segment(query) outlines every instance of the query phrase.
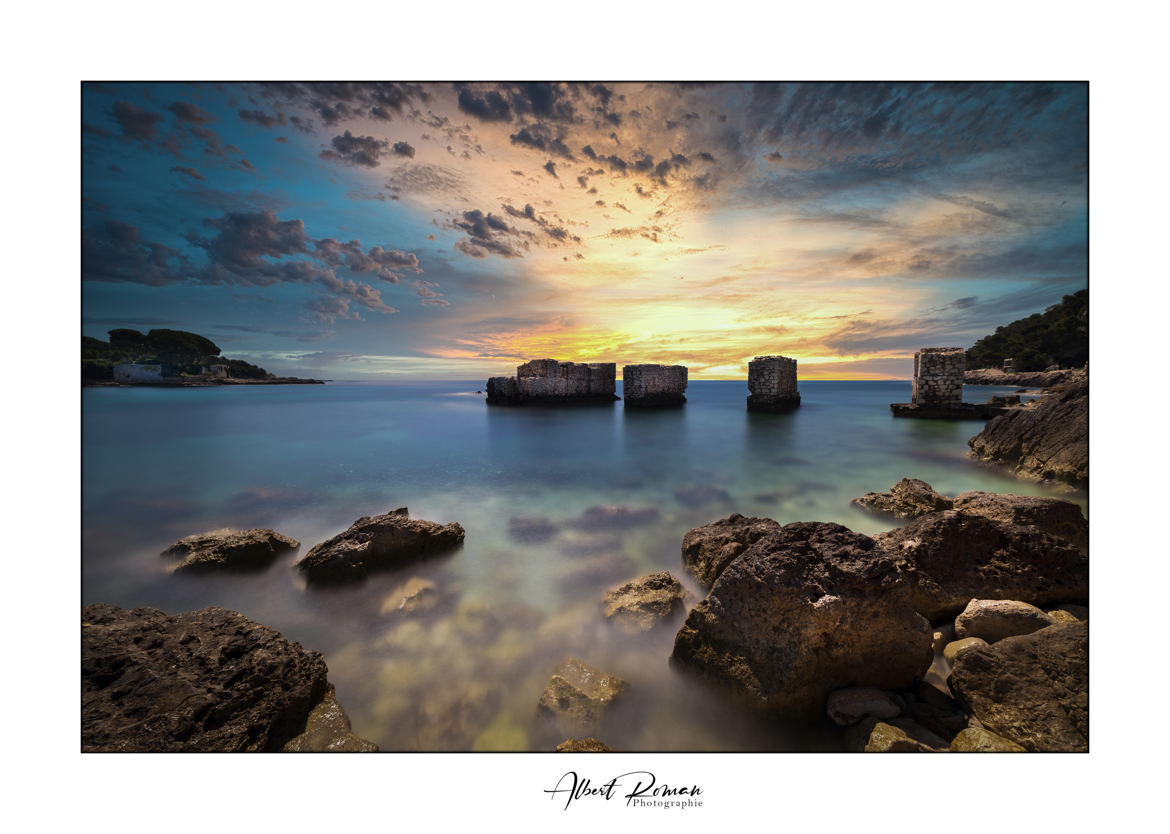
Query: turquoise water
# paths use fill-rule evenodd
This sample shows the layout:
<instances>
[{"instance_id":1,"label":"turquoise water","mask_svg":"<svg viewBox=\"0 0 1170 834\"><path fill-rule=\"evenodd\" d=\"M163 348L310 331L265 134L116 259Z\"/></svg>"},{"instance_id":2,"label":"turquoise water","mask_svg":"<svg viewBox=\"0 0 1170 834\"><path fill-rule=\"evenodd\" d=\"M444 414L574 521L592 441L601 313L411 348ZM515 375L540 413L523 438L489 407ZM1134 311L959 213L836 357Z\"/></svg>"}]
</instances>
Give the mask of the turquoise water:
<instances>
[{"instance_id":1,"label":"turquoise water","mask_svg":"<svg viewBox=\"0 0 1170 834\"><path fill-rule=\"evenodd\" d=\"M668 667L674 627L635 638L614 631L601 618L601 596L607 588L652 570L668 569L700 596L699 588L681 571L680 544L686 530L736 511L781 521L834 521L871 535L895 525L849 506L852 497L889 487L902 477L922 478L947 495L973 489L1085 499L1012 477L966 458L967 442L982 423L893 419L887 404L910 400L909 382L801 382L802 408L784 415L746 413L744 382L691 382L683 409L626 412L622 406L488 408L476 382L191 388L90 388L83 391L83 601L155 606L171 613L215 604L237 610L322 654L356 732L388 750L548 749L557 742L535 719L539 695L557 663L571 655L627 679L631 695L616 708L602 739L619 750L832 750L841 742L827 728L795 726L750 716ZM326 590L305 588L287 556L259 575L172 576L158 553L181 536L221 527L272 527L303 542L301 554L359 518L407 505L414 517L462 523L468 534L462 551L403 571L377 575L360 586ZM413 575L433 581L441 592L439 607L419 617L383 616L382 599ZM588 530L569 523L592 506L618 504L658 510L657 518L628 530ZM508 532L511 518L545 518L557 531L546 541L518 541ZM1014 389L968 386L964 398L973 403Z\"/></svg>"}]
</instances>

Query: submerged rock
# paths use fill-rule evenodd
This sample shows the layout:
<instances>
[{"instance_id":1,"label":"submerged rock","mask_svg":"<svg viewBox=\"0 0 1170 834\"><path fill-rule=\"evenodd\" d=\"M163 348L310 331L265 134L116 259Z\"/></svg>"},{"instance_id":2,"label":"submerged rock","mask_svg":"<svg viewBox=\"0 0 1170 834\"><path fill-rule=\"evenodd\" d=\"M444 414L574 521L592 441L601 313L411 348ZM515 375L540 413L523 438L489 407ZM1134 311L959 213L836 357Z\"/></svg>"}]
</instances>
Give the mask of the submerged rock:
<instances>
[{"instance_id":1,"label":"submerged rock","mask_svg":"<svg viewBox=\"0 0 1170 834\"><path fill-rule=\"evenodd\" d=\"M278 752L301 736L300 749L377 749L351 733L327 679L327 668L320 654L310 651L236 612L214 607L172 616L153 608L124 609L100 602L82 609L82 750L134 752Z\"/></svg>"},{"instance_id":2,"label":"submerged rock","mask_svg":"<svg viewBox=\"0 0 1170 834\"><path fill-rule=\"evenodd\" d=\"M1083 552L1088 551L1088 522L1078 505L1061 499L970 491L959 494L954 500L954 509L969 515L975 515L1024 526L1034 526L1046 533L1063 538Z\"/></svg>"},{"instance_id":3,"label":"submerged rock","mask_svg":"<svg viewBox=\"0 0 1170 834\"><path fill-rule=\"evenodd\" d=\"M898 518L913 518L933 512L952 508L953 500L937 492L926 482L919 479L904 478L891 488L890 493L880 493L870 492L859 498L852 500L853 504L871 511L888 514Z\"/></svg>"},{"instance_id":4,"label":"submerged rock","mask_svg":"<svg viewBox=\"0 0 1170 834\"><path fill-rule=\"evenodd\" d=\"M410 519L406 508L399 508L383 515L360 518L344 532L313 547L296 565L311 583L338 583L364 580L372 570L399 567L448 552L461 545L464 539L464 529L457 523L442 525L430 521Z\"/></svg>"},{"instance_id":5,"label":"submerged rock","mask_svg":"<svg viewBox=\"0 0 1170 834\"><path fill-rule=\"evenodd\" d=\"M616 505L618 506L596 506L588 508L577 518L569 522L569 526L579 530L594 531L626 530L656 522L659 517L659 511L653 507L631 507Z\"/></svg>"},{"instance_id":6,"label":"submerged rock","mask_svg":"<svg viewBox=\"0 0 1170 834\"><path fill-rule=\"evenodd\" d=\"M284 745L282 752L378 752L378 746L353 734L350 720L336 700L334 688L330 685L324 698L310 713L306 725L305 731Z\"/></svg>"},{"instance_id":7,"label":"submerged rock","mask_svg":"<svg viewBox=\"0 0 1170 834\"><path fill-rule=\"evenodd\" d=\"M247 571L261 570L269 566L278 555L298 549L301 545L298 541L269 529L234 530L228 528L189 536L177 541L159 555L166 557L182 557L183 561L174 568L174 572Z\"/></svg>"},{"instance_id":8,"label":"submerged rock","mask_svg":"<svg viewBox=\"0 0 1170 834\"><path fill-rule=\"evenodd\" d=\"M1054 619L1036 606L1014 600L984 600L972 599L955 621L956 635L960 638L980 638L990 644L1009 637L1032 633L1055 623Z\"/></svg>"},{"instance_id":9,"label":"submerged rock","mask_svg":"<svg viewBox=\"0 0 1170 834\"><path fill-rule=\"evenodd\" d=\"M1088 751L1088 625L1083 623L1053 625L1027 635L1006 638L990 646L971 648L957 655L949 681L958 699L986 729L1031 751L1056 752Z\"/></svg>"},{"instance_id":10,"label":"submerged rock","mask_svg":"<svg viewBox=\"0 0 1170 834\"><path fill-rule=\"evenodd\" d=\"M675 491L674 495L677 501L685 507L696 508L716 503L731 503L731 496L727 491L718 487L708 485L685 488Z\"/></svg>"},{"instance_id":11,"label":"submerged rock","mask_svg":"<svg viewBox=\"0 0 1170 834\"><path fill-rule=\"evenodd\" d=\"M607 591L603 600L605 617L623 631L632 634L651 630L685 611L686 602L691 596L676 578L666 571L659 571L644 576Z\"/></svg>"},{"instance_id":12,"label":"submerged rock","mask_svg":"<svg viewBox=\"0 0 1170 834\"><path fill-rule=\"evenodd\" d=\"M991 419L980 433L968 440L972 455L981 459L1006 464L1019 476L1062 481L1077 486L1088 486L1088 439L1089 386L1087 374L1082 374L1059 389L1054 389L1039 400L1021 407L1011 409Z\"/></svg>"},{"instance_id":13,"label":"submerged rock","mask_svg":"<svg viewBox=\"0 0 1170 834\"><path fill-rule=\"evenodd\" d=\"M612 748L602 742L596 738L591 737L587 738L571 738L557 745L556 752L615 752Z\"/></svg>"},{"instance_id":14,"label":"submerged rock","mask_svg":"<svg viewBox=\"0 0 1170 834\"><path fill-rule=\"evenodd\" d=\"M624 694L628 685L622 679L587 665L576 659L569 659L554 672L540 698L537 715L552 723L561 736L584 737L597 735L613 702Z\"/></svg>"},{"instance_id":15,"label":"submerged rock","mask_svg":"<svg viewBox=\"0 0 1170 834\"><path fill-rule=\"evenodd\" d=\"M916 609L934 623L955 615L973 598L1020 600L1039 606L1088 599L1088 558L1065 540L1032 528L953 511L938 512L915 520L904 527L875 536L875 540L889 552L903 557L908 563Z\"/></svg>"},{"instance_id":16,"label":"submerged rock","mask_svg":"<svg viewBox=\"0 0 1170 834\"><path fill-rule=\"evenodd\" d=\"M384 598L380 611L382 615L396 616L420 613L434 609L440 601L440 594L438 588L432 581L417 577L413 577L398 587Z\"/></svg>"},{"instance_id":17,"label":"submerged rock","mask_svg":"<svg viewBox=\"0 0 1170 834\"><path fill-rule=\"evenodd\" d=\"M558 531L556 526L546 518L534 517L514 517L509 520L508 531L511 538L516 541L523 543L541 543L549 540L555 536Z\"/></svg>"},{"instance_id":18,"label":"submerged rock","mask_svg":"<svg viewBox=\"0 0 1170 834\"><path fill-rule=\"evenodd\" d=\"M750 518L734 513L726 518L692 529L685 535L682 544L682 561L685 569L706 588L711 587L722 571L739 555L766 535L779 531L782 527L775 520L764 518Z\"/></svg>"},{"instance_id":19,"label":"submerged rock","mask_svg":"<svg viewBox=\"0 0 1170 834\"><path fill-rule=\"evenodd\" d=\"M797 522L764 536L725 568L708 595L691 612L676 638L671 662L731 689L757 708L784 714L814 716L824 712L827 696L835 690L859 685L898 690L909 686L929 668L933 657L930 625L912 607L910 586L903 561L878 547L873 540L837 524Z\"/></svg>"}]
</instances>

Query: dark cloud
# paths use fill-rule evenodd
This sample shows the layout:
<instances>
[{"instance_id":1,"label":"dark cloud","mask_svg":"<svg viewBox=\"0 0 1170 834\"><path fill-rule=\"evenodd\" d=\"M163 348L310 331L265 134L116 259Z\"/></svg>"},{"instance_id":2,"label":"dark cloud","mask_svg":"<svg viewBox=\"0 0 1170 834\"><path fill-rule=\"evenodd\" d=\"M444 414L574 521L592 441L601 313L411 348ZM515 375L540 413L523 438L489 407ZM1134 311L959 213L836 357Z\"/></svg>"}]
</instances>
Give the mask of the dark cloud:
<instances>
[{"instance_id":1,"label":"dark cloud","mask_svg":"<svg viewBox=\"0 0 1170 834\"><path fill-rule=\"evenodd\" d=\"M388 140L380 140L370 136L355 136L347 129L343 135L333 137L330 148L319 153L320 158L339 162L347 165L374 168L378 166L380 158L390 153L390 144Z\"/></svg>"},{"instance_id":2,"label":"dark cloud","mask_svg":"<svg viewBox=\"0 0 1170 834\"><path fill-rule=\"evenodd\" d=\"M211 123L217 120L214 116L208 113L197 106L188 102L182 101L174 101L167 107L176 117L181 122L197 125L202 125Z\"/></svg>"},{"instance_id":3,"label":"dark cloud","mask_svg":"<svg viewBox=\"0 0 1170 834\"><path fill-rule=\"evenodd\" d=\"M417 193L440 194L460 197L465 186L463 177L457 171L428 163L406 163L395 169L386 179L385 186L393 195L402 192L410 194Z\"/></svg>"},{"instance_id":4,"label":"dark cloud","mask_svg":"<svg viewBox=\"0 0 1170 834\"><path fill-rule=\"evenodd\" d=\"M557 243L582 243L581 238L569 232L567 228L550 222L546 217L539 216L531 204L526 204L523 210L517 209L509 204L505 204L501 207L510 216L531 221L541 228L549 237Z\"/></svg>"},{"instance_id":5,"label":"dark cloud","mask_svg":"<svg viewBox=\"0 0 1170 834\"><path fill-rule=\"evenodd\" d=\"M265 128L271 128L275 126L285 126L288 122L286 115L282 112L272 115L258 109L240 109L238 113L239 118L243 121L258 125Z\"/></svg>"},{"instance_id":6,"label":"dark cloud","mask_svg":"<svg viewBox=\"0 0 1170 834\"><path fill-rule=\"evenodd\" d=\"M398 141L391 147L394 154L405 157L412 158L415 156L415 148L404 141Z\"/></svg>"},{"instance_id":7,"label":"dark cloud","mask_svg":"<svg viewBox=\"0 0 1170 834\"><path fill-rule=\"evenodd\" d=\"M369 117L388 121L391 112L400 113L413 102L426 103L431 97L420 85L393 82L273 82L259 85L260 94L287 107L309 110L327 126L333 126L344 121ZM289 122L307 133L313 130L313 121L290 115Z\"/></svg>"},{"instance_id":8,"label":"dark cloud","mask_svg":"<svg viewBox=\"0 0 1170 834\"><path fill-rule=\"evenodd\" d=\"M123 136L128 139L148 142L157 136L159 124L163 118L161 114L143 109L130 102L124 101L118 101L113 106L111 113L119 125Z\"/></svg>"},{"instance_id":9,"label":"dark cloud","mask_svg":"<svg viewBox=\"0 0 1170 834\"><path fill-rule=\"evenodd\" d=\"M549 159L543 167L543 169L555 178L559 179L559 176L557 175L555 163Z\"/></svg>"},{"instance_id":10,"label":"dark cloud","mask_svg":"<svg viewBox=\"0 0 1170 834\"><path fill-rule=\"evenodd\" d=\"M508 258L522 257L521 249L528 250L529 244L524 238L530 238L531 234L525 233L511 226L504 220L490 213L486 214L477 209L463 212L459 218L451 222L452 227L464 232L469 236L456 242L455 248L472 258L485 258L493 254Z\"/></svg>"},{"instance_id":11,"label":"dark cloud","mask_svg":"<svg viewBox=\"0 0 1170 834\"><path fill-rule=\"evenodd\" d=\"M82 229L82 280L137 283L152 286L162 286L185 280L189 263L179 250L163 244L143 240L139 229L131 224L112 220L107 220L95 227Z\"/></svg>"},{"instance_id":12,"label":"dark cloud","mask_svg":"<svg viewBox=\"0 0 1170 834\"><path fill-rule=\"evenodd\" d=\"M564 128L553 128L539 123L525 126L510 136L511 143L556 155L568 160L574 160L574 156L565 142L566 132Z\"/></svg>"},{"instance_id":13,"label":"dark cloud","mask_svg":"<svg viewBox=\"0 0 1170 834\"><path fill-rule=\"evenodd\" d=\"M404 272L421 273L418 257L412 253L407 253L397 250L388 250L378 245L365 251L360 241L354 240L344 243L328 238L314 241L314 252L319 259L333 267L344 267L357 274L375 273L381 279L396 284Z\"/></svg>"},{"instance_id":14,"label":"dark cloud","mask_svg":"<svg viewBox=\"0 0 1170 834\"><path fill-rule=\"evenodd\" d=\"M512 110L507 98L498 91L490 90L481 95L475 93L466 86L457 85L458 93L457 103L460 110L483 121L492 122L501 122L512 121Z\"/></svg>"},{"instance_id":15,"label":"dark cloud","mask_svg":"<svg viewBox=\"0 0 1170 834\"><path fill-rule=\"evenodd\" d=\"M624 238L628 239L637 238L641 238L658 243L666 239L666 230L659 226L648 226L616 228L611 230L605 237L612 238Z\"/></svg>"},{"instance_id":16,"label":"dark cloud","mask_svg":"<svg viewBox=\"0 0 1170 834\"><path fill-rule=\"evenodd\" d=\"M176 172L200 181L206 181L206 179L199 171L194 168L186 166L175 166L170 169L172 172Z\"/></svg>"}]
</instances>

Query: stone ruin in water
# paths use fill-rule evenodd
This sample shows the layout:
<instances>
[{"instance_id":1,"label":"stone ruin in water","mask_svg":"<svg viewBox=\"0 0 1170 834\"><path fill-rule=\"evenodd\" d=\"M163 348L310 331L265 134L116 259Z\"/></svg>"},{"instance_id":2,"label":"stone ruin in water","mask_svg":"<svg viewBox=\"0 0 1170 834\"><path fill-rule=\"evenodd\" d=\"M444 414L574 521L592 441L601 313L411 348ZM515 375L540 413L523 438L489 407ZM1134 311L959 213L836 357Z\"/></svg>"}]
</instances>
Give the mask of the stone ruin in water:
<instances>
[{"instance_id":1,"label":"stone ruin in water","mask_svg":"<svg viewBox=\"0 0 1170 834\"><path fill-rule=\"evenodd\" d=\"M748 380L749 394L747 400L747 410L752 411L786 411L800 406L800 395L797 389L797 363L795 359L774 355L754 357L748 364Z\"/></svg>"},{"instance_id":2,"label":"stone ruin in water","mask_svg":"<svg viewBox=\"0 0 1170 834\"><path fill-rule=\"evenodd\" d=\"M611 402L616 400L616 363L582 363L560 362L554 359L531 360L518 366L516 376L490 378L487 383L487 403L495 405L516 405L528 402L559 403L578 402Z\"/></svg>"},{"instance_id":3,"label":"stone ruin in water","mask_svg":"<svg viewBox=\"0 0 1170 834\"><path fill-rule=\"evenodd\" d=\"M965 365L965 350L957 347L931 347L921 349L915 353L911 403L890 404L894 416L909 416L960 419L968 418L979 419L988 417L988 406L962 402Z\"/></svg>"},{"instance_id":4,"label":"stone ruin in water","mask_svg":"<svg viewBox=\"0 0 1170 834\"><path fill-rule=\"evenodd\" d=\"M688 367L679 365L638 364L623 366L623 388L624 404L628 407L639 407L680 405L686 402L685 392L688 382Z\"/></svg>"}]
</instances>

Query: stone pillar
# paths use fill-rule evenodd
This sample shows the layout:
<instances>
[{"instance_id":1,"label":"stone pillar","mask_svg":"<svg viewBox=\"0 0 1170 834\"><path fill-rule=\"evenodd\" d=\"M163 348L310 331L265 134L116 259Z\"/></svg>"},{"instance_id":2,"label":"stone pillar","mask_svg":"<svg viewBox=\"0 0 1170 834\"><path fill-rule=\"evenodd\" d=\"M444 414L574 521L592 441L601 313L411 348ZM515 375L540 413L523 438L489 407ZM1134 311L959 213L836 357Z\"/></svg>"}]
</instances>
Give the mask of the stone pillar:
<instances>
[{"instance_id":1,"label":"stone pillar","mask_svg":"<svg viewBox=\"0 0 1170 834\"><path fill-rule=\"evenodd\" d=\"M800 406L800 397L797 387L797 363L795 359L782 356L755 356L749 363L747 408L751 411L785 411Z\"/></svg>"},{"instance_id":2,"label":"stone pillar","mask_svg":"<svg viewBox=\"0 0 1170 834\"><path fill-rule=\"evenodd\" d=\"M965 351L961 348L934 347L922 349L915 353L912 403L918 406L950 408L962 407L963 380L965 368Z\"/></svg>"},{"instance_id":3,"label":"stone pillar","mask_svg":"<svg viewBox=\"0 0 1170 834\"><path fill-rule=\"evenodd\" d=\"M550 359L540 359L527 362L518 366L516 377L491 377L487 384L487 400L489 404L513 405L528 402L557 402L610 401L616 400L616 363L571 363Z\"/></svg>"},{"instance_id":4,"label":"stone pillar","mask_svg":"<svg viewBox=\"0 0 1170 834\"><path fill-rule=\"evenodd\" d=\"M688 368L680 365L673 366L650 364L623 366L623 393L625 406L630 407L663 406L680 405L686 402L685 393L688 382Z\"/></svg>"}]
</instances>

